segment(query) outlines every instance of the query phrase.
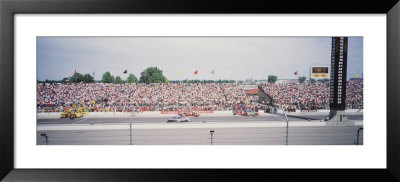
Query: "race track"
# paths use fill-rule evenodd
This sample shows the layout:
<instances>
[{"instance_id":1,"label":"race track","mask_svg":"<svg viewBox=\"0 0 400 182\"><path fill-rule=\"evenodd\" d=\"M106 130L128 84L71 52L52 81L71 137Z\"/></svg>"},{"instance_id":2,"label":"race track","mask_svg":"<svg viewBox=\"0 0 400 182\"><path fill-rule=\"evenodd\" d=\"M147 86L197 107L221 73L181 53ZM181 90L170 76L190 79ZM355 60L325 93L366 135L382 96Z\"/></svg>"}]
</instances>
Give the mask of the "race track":
<instances>
[{"instance_id":1,"label":"race track","mask_svg":"<svg viewBox=\"0 0 400 182\"><path fill-rule=\"evenodd\" d=\"M165 123L169 117L165 117L139 117L127 118L88 118L82 117L84 118L66 119L38 119L37 122L38 125L43 124L88 124L93 123L97 124L106 123L159 123ZM284 115L280 114L271 114L266 116L255 116L257 117L249 116L211 116L189 117L192 122L251 122L253 121L258 122L281 121L286 122ZM322 114L314 114L312 115L300 115L292 116L288 115L288 120L291 122L308 121L309 118L313 122L318 122L323 121L326 115ZM351 120L362 120L364 115L350 115L346 116Z\"/></svg>"},{"instance_id":2,"label":"race track","mask_svg":"<svg viewBox=\"0 0 400 182\"><path fill-rule=\"evenodd\" d=\"M131 137L133 145L227 145L286 145L286 127L240 128L199 128L177 129L136 129L133 126L132 133L132 137L130 134L129 125L126 125L125 129L121 130L78 130L42 131L38 131L37 136L37 145L44 145L129 145ZM288 133L288 145L353 145L357 144L357 132L362 126L347 126L339 127L326 126L324 127L290 127ZM358 138L358 144L363 145L363 133L361 132ZM39 135L46 132L48 139L48 144L44 137ZM212 140L210 130L214 131Z\"/></svg>"},{"instance_id":3,"label":"race track","mask_svg":"<svg viewBox=\"0 0 400 182\"><path fill-rule=\"evenodd\" d=\"M323 119L327 116L324 114L316 113L308 114L288 115L289 125L287 125L284 115L280 114L269 114L255 117L237 116L210 116L190 117L191 121L187 123L166 123L167 117L160 116L154 117L135 117L131 118L127 117L122 118L104 117L91 118L87 117L72 119L37 119L37 145L147 145L255 145L354 145L363 145L363 127L362 123L363 115L359 114L347 115L348 118L357 122L357 125L345 126L333 126L329 125ZM211 137L211 130L215 131ZM48 138L47 139L41 134L45 134Z\"/></svg>"}]
</instances>

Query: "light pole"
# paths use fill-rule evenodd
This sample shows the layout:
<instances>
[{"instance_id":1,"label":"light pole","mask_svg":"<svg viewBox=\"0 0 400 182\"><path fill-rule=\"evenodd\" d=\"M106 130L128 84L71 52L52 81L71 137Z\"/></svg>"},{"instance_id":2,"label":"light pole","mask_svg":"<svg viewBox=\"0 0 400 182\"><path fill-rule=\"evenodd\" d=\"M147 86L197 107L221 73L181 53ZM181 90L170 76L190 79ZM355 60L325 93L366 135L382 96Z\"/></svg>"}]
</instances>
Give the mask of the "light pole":
<instances>
[{"instance_id":1,"label":"light pole","mask_svg":"<svg viewBox=\"0 0 400 182\"><path fill-rule=\"evenodd\" d=\"M214 130L210 130L211 140L211 145L213 145L213 138Z\"/></svg>"},{"instance_id":2,"label":"light pole","mask_svg":"<svg viewBox=\"0 0 400 182\"><path fill-rule=\"evenodd\" d=\"M357 132L357 143L355 144L359 145L359 140L360 130L363 130L363 127L362 127L358 129Z\"/></svg>"},{"instance_id":3,"label":"light pole","mask_svg":"<svg viewBox=\"0 0 400 182\"><path fill-rule=\"evenodd\" d=\"M134 114L134 110L133 109L132 114L130 120L130 145L132 145L132 122Z\"/></svg>"},{"instance_id":4,"label":"light pole","mask_svg":"<svg viewBox=\"0 0 400 182\"><path fill-rule=\"evenodd\" d=\"M48 136L44 133L45 134L41 134L41 136L45 137L46 143L47 146L48 144Z\"/></svg>"},{"instance_id":5,"label":"light pole","mask_svg":"<svg viewBox=\"0 0 400 182\"><path fill-rule=\"evenodd\" d=\"M130 145L132 145L132 121L130 124Z\"/></svg>"},{"instance_id":6,"label":"light pole","mask_svg":"<svg viewBox=\"0 0 400 182\"><path fill-rule=\"evenodd\" d=\"M289 123L286 113L282 107L282 111L283 110L287 125L286 126L286 145L288 145L288 135Z\"/></svg>"}]
</instances>

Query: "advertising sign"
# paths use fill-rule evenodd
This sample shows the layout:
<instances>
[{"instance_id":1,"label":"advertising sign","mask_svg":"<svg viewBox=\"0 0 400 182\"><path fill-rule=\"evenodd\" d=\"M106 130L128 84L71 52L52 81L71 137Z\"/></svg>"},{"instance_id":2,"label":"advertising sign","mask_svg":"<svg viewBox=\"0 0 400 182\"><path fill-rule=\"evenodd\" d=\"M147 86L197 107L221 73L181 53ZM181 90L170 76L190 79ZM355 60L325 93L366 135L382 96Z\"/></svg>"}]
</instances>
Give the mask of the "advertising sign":
<instances>
[{"instance_id":1,"label":"advertising sign","mask_svg":"<svg viewBox=\"0 0 400 182\"><path fill-rule=\"evenodd\" d=\"M328 69L328 67L311 67L311 78L315 78L319 79L320 78L329 78Z\"/></svg>"}]
</instances>

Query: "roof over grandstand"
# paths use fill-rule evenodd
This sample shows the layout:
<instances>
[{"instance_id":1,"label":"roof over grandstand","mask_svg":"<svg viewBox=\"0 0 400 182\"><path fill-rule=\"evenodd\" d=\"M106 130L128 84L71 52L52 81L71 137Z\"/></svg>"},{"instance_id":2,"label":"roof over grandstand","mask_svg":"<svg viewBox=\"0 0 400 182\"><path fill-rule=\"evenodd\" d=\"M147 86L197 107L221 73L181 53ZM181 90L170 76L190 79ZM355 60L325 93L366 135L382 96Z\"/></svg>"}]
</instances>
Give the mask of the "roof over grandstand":
<instances>
[{"instance_id":1,"label":"roof over grandstand","mask_svg":"<svg viewBox=\"0 0 400 182\"><path fill-rule=\"evenodd\" d=\"M256 88L246 91L246 94L258 94L259 93L259 89L257 88Z\"/></svg>"}]
</instances>

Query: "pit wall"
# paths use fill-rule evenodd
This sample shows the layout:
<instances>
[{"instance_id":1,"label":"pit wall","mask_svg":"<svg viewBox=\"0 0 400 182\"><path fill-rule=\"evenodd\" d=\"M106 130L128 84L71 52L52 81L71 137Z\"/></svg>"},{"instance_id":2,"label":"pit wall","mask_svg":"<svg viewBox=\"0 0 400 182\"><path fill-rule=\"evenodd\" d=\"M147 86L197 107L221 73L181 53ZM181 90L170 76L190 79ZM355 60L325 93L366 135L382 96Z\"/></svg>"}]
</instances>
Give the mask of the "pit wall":
<instances>
[{"instance_id":1,"label":"pit wall","mask_svg":"<svg viewBox=\"0 0 400 182\"><path fill-rule=\"evenodd\" d=\"M89 112L89 114L83 117L92 118L100 118L109 117L128 118L132 116L132 113L128 112ZM175 116L179 113L175 112L170 112L152 111L149 111L145 112L136 112L134 113L134 117L164 117ZM209 112L204 111L200 112L200 116L231 116L233 115L232 111L228 110L230 111L207 111ZM61 112L50 112L48 113L38 113L37 115L37 119L54 119L59 118Z\"/></svg>"},{"instance_id":2,"label":"pit wall","mask_svg":"<svg viewBox=\"0 0 400 182\"><path fill-rule=\"evenodd\" d=\"M129 112L89 112L89 114L83 117L90 118L101 118L108 117L113 118L111 117L120 118L130 118L133 114ZM136 112L134 113L134 117L167 117L176 116L178 112L173 112L151 111L147 111L145 112ZM231 110L226 110L228 111L216 111L200 112L200 117L203 116L232 116L233 114ZM37 119L56 119L60 117L61 112L50 112L48 113L38 113L37 115ZM317 113L324 113L328 114L330 110L320 110L316 111L304 112L296 111L296 113L292 112L286 114L301 114L310 113L308 114ZM258 112L260 116L271 115L270 113L265 113L262 111ZM357 108L352 110L346 110L346 112L358 112ZM283 113L282 110L278 110L278 113Z\"/></svg>"}]
</instances>

